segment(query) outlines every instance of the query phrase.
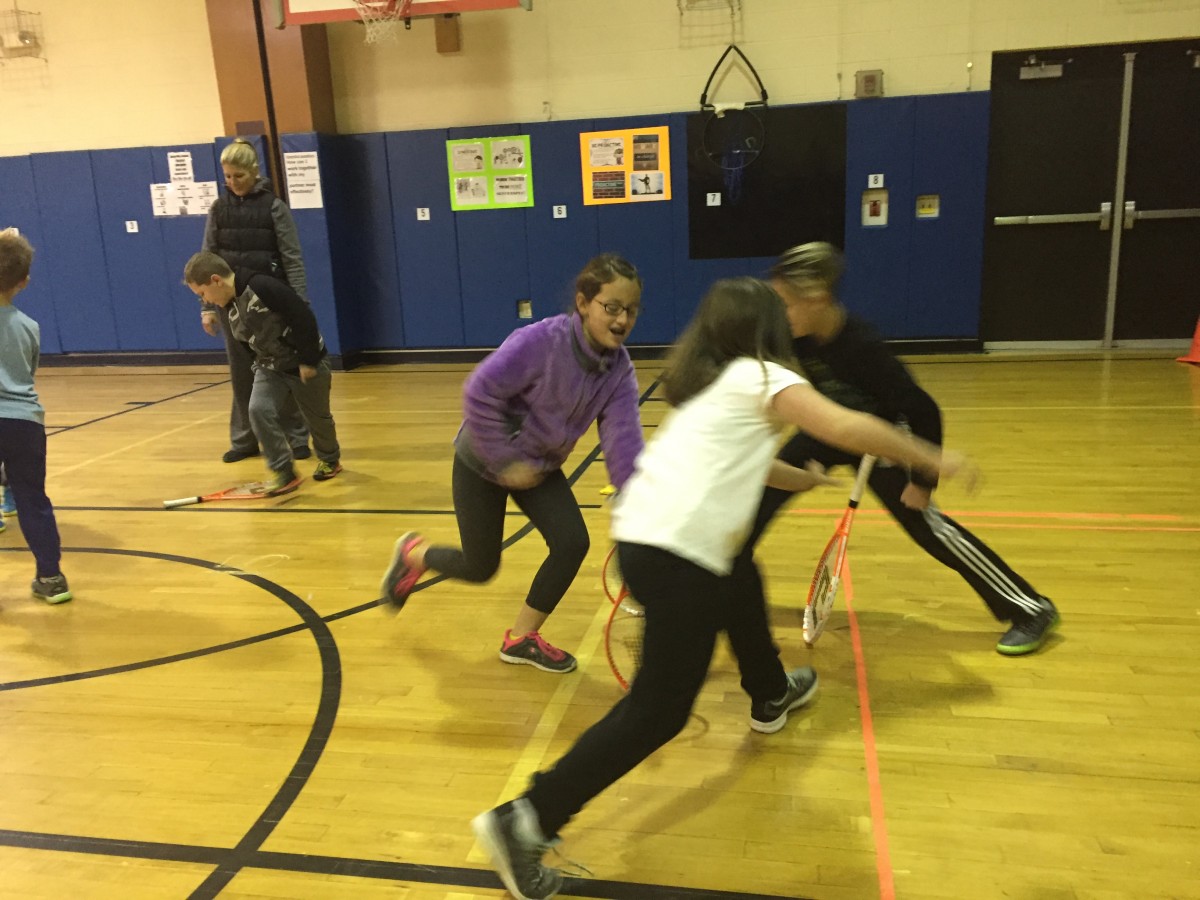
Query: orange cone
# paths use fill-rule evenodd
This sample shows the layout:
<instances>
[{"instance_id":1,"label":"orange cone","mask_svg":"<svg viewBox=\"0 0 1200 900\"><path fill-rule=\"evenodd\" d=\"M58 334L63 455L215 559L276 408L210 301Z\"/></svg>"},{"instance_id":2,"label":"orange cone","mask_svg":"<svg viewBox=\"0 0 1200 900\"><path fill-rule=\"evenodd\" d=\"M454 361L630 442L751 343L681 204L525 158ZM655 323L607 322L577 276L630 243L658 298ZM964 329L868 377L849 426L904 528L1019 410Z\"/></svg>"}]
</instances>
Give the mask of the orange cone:
<instances>
[{"instance_id":1,"label":"orange cone","mask_svg":"<svg viewBox=\"0 0 1200 900\"><path fill-rule=\"evenodd\" d=\"M1177 358L1177 361L1191 364L1200 365L1200 320L1198 320L1195 334L1188 355Z\"/></svg>"}]
</instances>

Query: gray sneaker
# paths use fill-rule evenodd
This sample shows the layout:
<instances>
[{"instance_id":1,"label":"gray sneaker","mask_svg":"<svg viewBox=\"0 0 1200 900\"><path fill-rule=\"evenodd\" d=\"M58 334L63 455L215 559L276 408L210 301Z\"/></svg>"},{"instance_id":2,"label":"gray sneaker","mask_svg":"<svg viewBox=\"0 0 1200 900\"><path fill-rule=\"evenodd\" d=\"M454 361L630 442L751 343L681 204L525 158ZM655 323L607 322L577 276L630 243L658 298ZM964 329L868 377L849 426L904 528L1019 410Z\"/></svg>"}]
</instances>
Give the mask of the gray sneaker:
<instances>
[{"instance_id":1,"label":"gray sneaker","mask_svg":"<svg viewBox=\"0 0 1200 900\"><path fill-rule=\"evenodd\" d=\"M542 835L536 812L528 801L523 797L479 815L473 820L472 827L477 839L490 856L493 867L510 893L518 900L546 900L556 895L562 886L563 880L560 870L542 865L541 859L551 844Z\"/></svg>"},{"instance_id":2,"label":"gray sneaker","mask_svg":"<svg viewBox=\"0 0 1200 900\"><path fill-rule=\"evenodd\" d=\"M51 604L63 603L72 599L72 594L68 586L68 582L64 575L60 574L53 576L35 578L31 585L32 592L34 596Z\"/></svg>"},{"instance_id":3,"label":"gray sneaker","mask_svg":"<svg viewBox=\"0 0 1200 900\"><path fill-rule=\"evenodd\" d=\"M809 702L816 693L818 678L812 667L805 666L787 673L788 688L784 695L776 701L752 704L750 726L753 731L769 734L777 732L783 728L787 720L788 712Z\"/></svg>"}]
</instances>

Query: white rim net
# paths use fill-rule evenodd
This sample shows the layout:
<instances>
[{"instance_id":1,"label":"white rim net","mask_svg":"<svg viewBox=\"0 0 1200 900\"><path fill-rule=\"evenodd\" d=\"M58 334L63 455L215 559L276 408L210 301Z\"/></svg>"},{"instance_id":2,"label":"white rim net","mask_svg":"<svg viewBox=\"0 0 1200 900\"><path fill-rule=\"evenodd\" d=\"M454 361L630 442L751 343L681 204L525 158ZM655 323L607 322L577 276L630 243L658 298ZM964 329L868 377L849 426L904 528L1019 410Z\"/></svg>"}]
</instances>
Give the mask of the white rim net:
<instances>
[{"instance_id":1,"label":"white rim net","mask_svg":"<svg viewBox=\"0 0 1200 900\"><path fill-rule=\"evenodd\" d=\"M398 25L410 12L411 0L352 0L361 19L364 29L364 38L366 43L371 44L384 40L394 39Z\"/></svg>"}]
</instances>

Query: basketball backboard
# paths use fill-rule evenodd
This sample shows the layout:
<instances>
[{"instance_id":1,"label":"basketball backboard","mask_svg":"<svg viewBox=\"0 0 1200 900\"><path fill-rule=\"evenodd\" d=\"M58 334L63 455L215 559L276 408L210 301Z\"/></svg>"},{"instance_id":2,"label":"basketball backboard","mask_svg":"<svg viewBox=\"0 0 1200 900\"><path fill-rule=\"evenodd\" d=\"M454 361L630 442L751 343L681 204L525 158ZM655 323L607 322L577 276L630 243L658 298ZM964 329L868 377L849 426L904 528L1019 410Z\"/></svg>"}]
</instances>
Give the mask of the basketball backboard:
<instances>
[{"instance_id":1,"label":"basketball backboard","mask_svg":"<svg viewBox=\"0 0 1200 900\"><path fill-rule=\"evenodd\" d=\"M289 25L301 25L354 20L360 17L352 0L278 0L282 6L282 23ZM531 9L532 0L412 0L409 16L413 18L516 8ZM380 0L379 5L385 5L386 0Z\"/></svg>"}]
</instances>

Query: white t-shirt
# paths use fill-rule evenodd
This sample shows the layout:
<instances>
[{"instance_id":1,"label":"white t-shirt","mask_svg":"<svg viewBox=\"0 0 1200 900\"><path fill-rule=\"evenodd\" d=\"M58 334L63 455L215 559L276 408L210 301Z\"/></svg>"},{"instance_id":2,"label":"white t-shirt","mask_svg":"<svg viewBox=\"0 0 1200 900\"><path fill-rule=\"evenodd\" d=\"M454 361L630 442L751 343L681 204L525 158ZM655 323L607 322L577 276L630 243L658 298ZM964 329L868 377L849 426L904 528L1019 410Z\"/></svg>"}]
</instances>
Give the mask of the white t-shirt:
<instances>
[{"instance_id":1,"label":"white t-shirt","mask_svg":"<svg viewBox=\"0 0 1200 900\"><path fill-rule=\"evenodd\" d=\"M714 382L674 410L659 427L636 463L635 473L622 490L614 510L612 532L615 540L654 546L673 553L719 575L727 575L748 534L777 447L776 442L782 425L770 407L774 396L788 386L807 383L799 375L774 363L741 357L729 363Z\"/></svg>"}]
</instances>

